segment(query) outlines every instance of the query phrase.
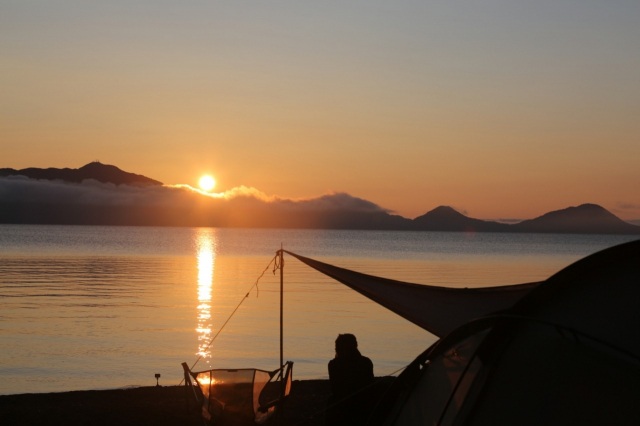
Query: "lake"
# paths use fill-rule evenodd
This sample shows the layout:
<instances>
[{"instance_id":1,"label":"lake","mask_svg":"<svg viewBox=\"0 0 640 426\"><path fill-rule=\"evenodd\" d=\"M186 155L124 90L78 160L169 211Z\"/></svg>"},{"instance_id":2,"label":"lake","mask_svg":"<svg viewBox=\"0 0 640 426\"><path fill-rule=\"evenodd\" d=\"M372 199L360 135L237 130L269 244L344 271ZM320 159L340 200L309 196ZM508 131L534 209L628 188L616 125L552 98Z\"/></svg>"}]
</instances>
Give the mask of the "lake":
<instances>
[{"instance_id":1,"label":"lake","mask_svg":"<svg viewBox=\"0 0 640 426\"><path fill-rule=\"evenodd\" d=\"M279 365L279 272L274 274L272 260L280 247L298 254L365 273L417 283L456 287L492 286L542 280L585 255L638 237L597 235L516 234L309 230L0 225L0 394L25 393L156 385L155 373L161 374L160 385L177 385L182 380L181 362L197 363L194 369L254 367L272 370ZM285 254L284 283L284 358L294 362L294 379L327 378L327 363L332 357L336 334L349 332L357 335L361 352L373 360L376 376L395 375L434 340L434 336Z\"/></svg>"}]
</instances>

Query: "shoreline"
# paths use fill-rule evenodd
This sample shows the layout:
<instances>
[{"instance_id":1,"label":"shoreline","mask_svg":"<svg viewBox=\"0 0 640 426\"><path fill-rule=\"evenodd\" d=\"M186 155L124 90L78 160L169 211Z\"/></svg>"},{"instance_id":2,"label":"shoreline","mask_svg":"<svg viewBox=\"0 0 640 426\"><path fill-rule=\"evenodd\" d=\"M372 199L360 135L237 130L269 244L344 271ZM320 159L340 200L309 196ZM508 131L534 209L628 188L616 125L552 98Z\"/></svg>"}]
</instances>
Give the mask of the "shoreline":
<instances>
[{"instance_id":1,"label":"shoreline","mask_svg":"<svg viewBox=\"0 0 640 426\"><path fill-rule=\"evenodd\" d=\"M29 393L6 395L0 395L0 424L9 426L16 425L63 424L68 426L83 425L135 425L146 424L162 426L183 425L202 425L199 408L185 386L152 386L119 389L67 391L50 393ZM290 394L283 407L283 425L324 425L324 411L330 392L329 380L324 379L316 380L293 380Z\"/></svg>"}]
</instances>

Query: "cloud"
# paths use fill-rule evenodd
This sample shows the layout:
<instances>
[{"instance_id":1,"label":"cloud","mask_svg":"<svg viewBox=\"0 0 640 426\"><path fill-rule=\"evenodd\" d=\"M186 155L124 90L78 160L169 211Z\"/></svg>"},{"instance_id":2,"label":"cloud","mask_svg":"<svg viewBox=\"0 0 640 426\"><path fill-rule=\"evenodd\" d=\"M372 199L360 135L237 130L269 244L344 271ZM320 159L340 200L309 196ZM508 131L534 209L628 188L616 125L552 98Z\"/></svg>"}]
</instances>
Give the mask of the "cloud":
<instances>
[{"instance_id":1,"label":"cloud","mask_svg":"<svg viewBox=\"0 0 640 426\"><path fill-rule=\"evenodd\" d=\"M381 213L380 212L388 213L389 211L369 201L356 197L350 195L346 193L339 192L324 195L319 197L310 199L288 200L277 200L285 204L293 204L294 207L321 211L340 210L355 212Z\"/></svg>"},{"instance_id":2,"label":"cloud","mask_svg":"<svg viewBox=\"0 0 640 426\"><path fill-rule=\"evenodd\" d=\"M389 213L390 210L385 209L372 202L341 192L332 193L313 198L288 199L275 196L270 196L259 190L253 187L239 186L223 192L217 193L211 193L186 185L172 185L171 188L183 189L209 198L225 200L231 202L235 200L248 200L260 202L281 208L289 209L326 211L335 210L355 211L364 212L380 212Z\"/></svg>"},{"instance_id":3,"label":"cloud","mask_svg":"<svg viewBox=\"0 0 640 426\"><path fill-rule=\"evenodd\" d=\"M91 179L85 180L81 183L69 183L61 181L41 180L30 179L22 176L11 176L4 178L0 178L0 201L7 203L71 204L84 205L161 205L174 203L181 196L177 191L161 186L140 186L116 185L109 183L102 183Z\"/></svg>"},{"instance_id":4,"label":"cloud","mask_svg":"<svg viewBox=\"0 0 640 426\"><path fill-rule=\"evenodd\" d=\"M616 206L618 210L629 211L633 211L640 210L640 204L635 203L623 202L618 202Z\"/></svg>"},{"instance_id":5,"label":"cloud","mask_svg":"<svg viewBox=\"0 0 640 426\"><path fill-rule=\"evenodd\" d=\"M640 225L640 204L631 202L618 202L613 210L612 210L614 214L619 215L626 218L632 220L626 220L629 222L636 225Z\"/></svg>"},{"instance_id":6,"label":"cloud","mask_svg":"<svg viewBox=\"0 0 640 426\"><path fill-rule=\"evenodd\" d=\"M388 211L369 201L343 193L333 193L307 199L290 199L267 195L255 188L242 186L218 193L208 193L187 185L157 186L140 186L116 185L87 179L81 183L31 179L20 176L0 178L0 203L7 209L14 209L9 212L13 222L23 220L25 211L30 221L48 222L47 212L56 213L57 217L67 216L70 222L79 218L85 223L102 223L110 220L117 224L131 222L142 225L146 219L151 224L169 224L203 226L258 226L265 224L272 226L313 226L314 221L318 222L330 220L334 223L341 223L348 219L354 221L354 215L383 214Z\"/></svg>"}]
</instances>

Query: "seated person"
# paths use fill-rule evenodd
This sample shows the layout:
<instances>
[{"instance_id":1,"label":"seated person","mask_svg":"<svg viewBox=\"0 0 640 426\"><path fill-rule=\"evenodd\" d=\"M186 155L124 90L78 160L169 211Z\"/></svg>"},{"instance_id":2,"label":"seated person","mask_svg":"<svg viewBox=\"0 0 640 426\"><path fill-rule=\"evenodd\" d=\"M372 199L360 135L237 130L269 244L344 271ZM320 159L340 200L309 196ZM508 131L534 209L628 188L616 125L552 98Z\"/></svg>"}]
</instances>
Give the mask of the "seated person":
<instances>
[{"instance_id":1,"label":"seated person","mask_svg":"<svg viewBox=\"0 0 640 426\"><path fill-rule=\"evenodd\" d=\"M328 365L330 383L332 394L329 400L329 405L327 415L327 424L334 425L348 425L353 426L366 423L368 413L368 392L374 380L373 365L372 361L359 353L356 337L352 334L340 334L335 341L335 358L330 361Z\"/></svg>"}]
</instances>

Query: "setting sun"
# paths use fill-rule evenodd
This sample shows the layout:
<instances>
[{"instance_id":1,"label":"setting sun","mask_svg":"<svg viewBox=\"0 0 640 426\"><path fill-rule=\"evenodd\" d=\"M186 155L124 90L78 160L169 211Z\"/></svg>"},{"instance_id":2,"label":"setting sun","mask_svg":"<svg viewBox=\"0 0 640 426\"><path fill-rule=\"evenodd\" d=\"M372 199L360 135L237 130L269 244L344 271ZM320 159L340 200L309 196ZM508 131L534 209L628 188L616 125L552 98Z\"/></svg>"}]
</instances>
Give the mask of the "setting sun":
<instances>
[{"instance_id":1,"label":"setting sun","mask_svg":"<svg viewBox=\"0 0 640 426\"><path fill-rule=\"evenodd\" d=\"M205 191L210 191L215 187L216 183L215 179L211 176L209 175L205 175L200 178L199 183L200 188Z\"/></svg>"}]
</instances>

